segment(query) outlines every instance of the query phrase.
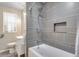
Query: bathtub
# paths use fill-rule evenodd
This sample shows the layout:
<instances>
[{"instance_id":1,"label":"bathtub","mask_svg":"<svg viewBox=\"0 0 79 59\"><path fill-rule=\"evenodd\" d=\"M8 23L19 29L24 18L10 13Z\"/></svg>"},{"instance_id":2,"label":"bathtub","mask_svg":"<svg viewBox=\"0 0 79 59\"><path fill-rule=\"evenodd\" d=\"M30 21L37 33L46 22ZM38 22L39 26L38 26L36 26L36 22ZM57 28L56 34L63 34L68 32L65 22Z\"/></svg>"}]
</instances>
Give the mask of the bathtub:
<instances>
[{"instance_id":1,"label":"bathtub","mask_svg":"<svg viewBox=\"0 0 79 59\"><path fill-rule=\"evenodd\" d=\"M75 57L75 54L70 53L60 49L50 46L46 44L41 44L41 46L40 44L38 48L38 46L30 47L28 51L28 56L31 57Z\"/></svg>"}]
</instances>

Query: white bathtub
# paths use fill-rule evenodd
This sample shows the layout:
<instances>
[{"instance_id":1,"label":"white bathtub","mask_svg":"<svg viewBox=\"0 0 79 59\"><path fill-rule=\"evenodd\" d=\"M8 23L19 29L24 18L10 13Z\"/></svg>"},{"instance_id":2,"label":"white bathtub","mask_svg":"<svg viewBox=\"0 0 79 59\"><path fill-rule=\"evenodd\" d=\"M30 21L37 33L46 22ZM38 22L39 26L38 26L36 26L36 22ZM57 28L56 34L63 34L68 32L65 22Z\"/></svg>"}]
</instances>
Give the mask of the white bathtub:
<instances>
[{"instance_id":1,"label":"white bathtub","mask_svg":"<svg viewBox=\"0 0 79 59\"><path fill-rule=\"evenodd\" d=\"M75 55L73 54L60 49L50 46L46 44L41 44L41 46L40 44L38 49L38 46L30 47L28 52L28 56L31 57L75 57Z\"/></svg>"}]
</instances>

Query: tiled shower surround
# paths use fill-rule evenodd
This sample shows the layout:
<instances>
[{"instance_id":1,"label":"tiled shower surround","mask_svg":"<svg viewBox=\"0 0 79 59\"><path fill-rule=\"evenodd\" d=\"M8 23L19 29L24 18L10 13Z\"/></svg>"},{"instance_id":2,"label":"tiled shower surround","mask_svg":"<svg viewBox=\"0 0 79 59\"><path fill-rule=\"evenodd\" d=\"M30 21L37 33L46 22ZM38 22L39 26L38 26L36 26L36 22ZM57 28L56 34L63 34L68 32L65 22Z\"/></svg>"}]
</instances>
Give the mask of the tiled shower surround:
<instances>
[{"instance_id":1,"label":"tiled shower surround","mask_svg":"<svg viewBox=\"0 0 79 59\"><path fill-rule=\"evenodd\" d=\"M27 12L28 10L27 15L28 13L27 22L27 32L28 36L27 34L28 42L28 46L30 47L36 45L37 45L36 40L39 40L43 42L41 43L45 43L50 45L61 49L72 53L75 53L75 48L76 36L77 26L77 22L79 18L79 3L75 2L77 3L69 2L51 2L43 3L39 2L41 3L35 2L37 3L32 2L34 3L30 2L27 2ZM59 26L56 26L56 30L55 28L55 24L58 24L56 23L60 23L60 25L61 26L57 25ZM65 25L61 24L62 23L66 23ZM62 30L57 30L60 29ZM61 32L64 31L66 32Z\"/></svg>"}]
</instances>

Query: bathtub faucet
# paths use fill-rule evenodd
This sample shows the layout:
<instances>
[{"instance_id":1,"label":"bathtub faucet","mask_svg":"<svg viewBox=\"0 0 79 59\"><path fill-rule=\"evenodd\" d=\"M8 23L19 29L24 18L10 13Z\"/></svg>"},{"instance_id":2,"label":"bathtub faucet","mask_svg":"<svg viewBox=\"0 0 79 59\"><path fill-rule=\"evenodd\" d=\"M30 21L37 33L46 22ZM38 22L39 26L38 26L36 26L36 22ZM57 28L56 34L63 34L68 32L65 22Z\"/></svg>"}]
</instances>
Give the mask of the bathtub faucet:
<instances>
[{"instance_id":1,"label":"bathtub faucet","mask_svg":"<svg viewBox=\"0 0 79 59\"><path fill-rule=\"evenodd\" d=\"M41 42L41 40L36 40L36 42L39 49L39 46Z\"/></svg>"}]
</instances>

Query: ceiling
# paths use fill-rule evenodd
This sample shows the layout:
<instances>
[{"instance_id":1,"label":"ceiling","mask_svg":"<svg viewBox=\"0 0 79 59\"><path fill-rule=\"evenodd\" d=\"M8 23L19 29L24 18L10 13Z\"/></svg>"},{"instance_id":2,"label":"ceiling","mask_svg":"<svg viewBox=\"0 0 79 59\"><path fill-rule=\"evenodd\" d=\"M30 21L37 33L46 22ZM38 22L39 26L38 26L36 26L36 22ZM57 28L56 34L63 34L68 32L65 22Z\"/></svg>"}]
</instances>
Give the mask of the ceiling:
<instances>
[{"instance_id":1,"label":"ceiling","mask_svg":"<svg viewBox=\"0 0 79 59\"><path fill-rule=\"evenodd\" d=\"M25 8L26 4L25 2L0 2L0 7L6 7L18 9L23 10L27 9Z\"/></svg>"}]
</instances>

